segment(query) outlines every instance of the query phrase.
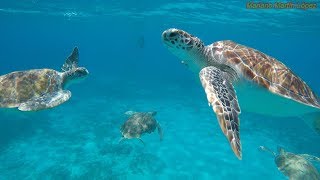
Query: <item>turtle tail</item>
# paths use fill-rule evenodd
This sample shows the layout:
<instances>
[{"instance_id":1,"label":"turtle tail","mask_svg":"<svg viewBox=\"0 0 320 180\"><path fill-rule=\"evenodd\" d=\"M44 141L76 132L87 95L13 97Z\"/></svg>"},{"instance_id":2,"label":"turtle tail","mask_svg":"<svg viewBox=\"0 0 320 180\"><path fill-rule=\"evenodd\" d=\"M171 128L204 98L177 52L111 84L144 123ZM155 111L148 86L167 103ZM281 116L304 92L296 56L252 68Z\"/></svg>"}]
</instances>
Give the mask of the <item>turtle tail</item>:
<instances>
[{"instance_id":1,"label":"turtle tail","mask_svg":"<svg viewBox=\"0 0 320 180\"><path fill-rule=\"evenodd\" d=\"M160 141L164 140L163 139L163 132L161 127L159 123L157 123L157 125L158 133L160 137Z\"/></svg>"}]
</instances>

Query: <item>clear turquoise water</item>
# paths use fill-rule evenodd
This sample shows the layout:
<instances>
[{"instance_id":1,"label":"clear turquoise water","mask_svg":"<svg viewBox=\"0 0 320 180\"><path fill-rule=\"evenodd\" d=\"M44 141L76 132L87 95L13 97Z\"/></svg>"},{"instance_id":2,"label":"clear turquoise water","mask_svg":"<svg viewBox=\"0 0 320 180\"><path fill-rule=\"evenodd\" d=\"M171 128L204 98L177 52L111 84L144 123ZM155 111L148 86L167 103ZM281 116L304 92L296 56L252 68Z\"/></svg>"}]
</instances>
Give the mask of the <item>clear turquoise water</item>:
<instances>
[{"instance_id":1,"label":"clear turquoise water","mask_svg":"<svg viewBox=\"0 0 320 180\"><path fill-rule=\"evenodd\" d=\"M161 34L163 30L173 27L187 30L200 38L207 44L220 40L229 39L258 49L282 61L301 77L319 94L319 56L320 24L316 23L320 16L319 10L245 10L245 2L232 1L228 3L216 2L161 1L157 2L141 1L54 1L0 1L0 63L0 74L5 74L11 71L47 67L58 70L74 46L78 46L80 51L80 64L90 70L90 76L82 82L71 86L72 98L66 103L56 108L37 112L27 113L11 109L0 109L0 179L192 179L286 179L275 167L272 157L258 150L260 144L275 149L279 144L289 151L297 153L307 153L320 156L320 137L298 118L276 118L245 112L241 113L241 137L243 149L243 160L239 161L233 154L219 127L215 116L207 104L205 95L195 76L184 67L179 62L161 43ZM164 133L164 141L160 142L156 133L144 136L145 148L139 141L133 140L118 144L120 136L119 127L126 119L124 114L127 110L144 111L157 111L157 120L161 123Z\"/></svg>"}]
</instances>

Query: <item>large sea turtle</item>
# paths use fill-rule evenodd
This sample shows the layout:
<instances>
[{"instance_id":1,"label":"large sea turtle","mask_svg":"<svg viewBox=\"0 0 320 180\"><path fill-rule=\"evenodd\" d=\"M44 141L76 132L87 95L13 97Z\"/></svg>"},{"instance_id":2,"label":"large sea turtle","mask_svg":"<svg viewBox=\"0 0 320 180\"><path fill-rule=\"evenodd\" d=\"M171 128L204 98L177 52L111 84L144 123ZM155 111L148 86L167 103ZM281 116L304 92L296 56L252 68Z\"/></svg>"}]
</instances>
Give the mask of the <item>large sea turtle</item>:
<instances>
[{"instance_id":1,"label":"large sea turtle","mask_svg":"<svg viewBox=\"0 0 320 180\"><path fill-rule=\"evenodd\" d=\"M278 154L272 151L268 148L260 145L259 149L265 151L270 152L274 157L275 163L277 166L279 171L281 171L281 172L292 180L320 180L320 176L319 172L313 165L310 161L315 161L320 162L320 158L307 154L295 154L290 152L286 152L283 148L279 147L278 148Z\"/></svg>"},{"instance_id":2,"label":"large sea turtle","mask_svg":"<svg viewBox=\"0 0 320 180\"><path fill-rule=\"evenodd\" d=\"M180 59L182 63L192 71L199 74L201 83L206 93L209 104L213 109L217 116L221 129L229 141L234 152L240 160L242 157L239 129L240 122L238 117L240 113L239 100L245 110L257 113L268 114L274 116L300 116L307 113L316 112L319 114L320 103L319 99L309 86L282 63L275 59L259 51L234 42L229 40L223 41L219 41L207 46L198 38L182 30L172 28L163 32L162 36L162 40L167 48Z\"/></svg>"},{"instance_id":3,"label":"large sea turtle","mask_svg":"<svg viewBox=\"0 0 320 180\"><path fill-rule=\"evenodd\" d=\"M163 137L162 129L159 123L155 120L154 116L156 115L156 112L140 112L128 111L125 113L128 117L128 118L125 123L121 126L120 130L122 134L122 137L120 141L127 139L137 138L138 139L144 144L142 140L141 141L141 136L146 133L151 133L155 131L155 129L158 129L159 136L161 141Z\"/></svg>"},{"instance_id":4,"label":"large sea turtle","mask_svg":"<svg viewBox=\"0 0 320 180\"><path fill-rule=\"evenodd\" d=\"M88 70L83 67L78 67L79 52L77 47L75 47L72 53L66 60L62 67L63 72L59 72L51 69L35 69L31 70L21 71L12 72L8 74L0 76L0 107L13 108L18 107L19 110L24 111L32 111L55 107L63 103L68 100L71 96L71 92L63 89L69 82L82 78L88 75Z\"/></svg>"}]
</instances>

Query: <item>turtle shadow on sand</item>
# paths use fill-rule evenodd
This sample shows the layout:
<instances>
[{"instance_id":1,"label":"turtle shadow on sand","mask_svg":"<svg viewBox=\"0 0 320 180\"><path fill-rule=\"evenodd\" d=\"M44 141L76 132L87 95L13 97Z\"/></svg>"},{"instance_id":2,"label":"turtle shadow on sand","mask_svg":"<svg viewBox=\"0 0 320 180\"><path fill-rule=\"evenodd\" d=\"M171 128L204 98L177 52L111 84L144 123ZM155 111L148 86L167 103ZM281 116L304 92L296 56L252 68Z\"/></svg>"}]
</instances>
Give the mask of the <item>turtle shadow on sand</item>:
<instances>
[{"instance_id":1,"label":"turtle shadow on sand","mask_svg":"<svg viewBox=\"0 0 320 180\"><path fill-rule=\"evenodd\" d=\"M267 152L273 155L275 163L278 168L279 172L280 171L286 176L293 180L319 180L320 176L319 172L316 168L311 162L316 162L320 163L320 158L307 154L296 154L289 152L285 151L282 147L278 147L278 153L273 152L273 151L266 147L260 145L259 150Z\"/></svg>"},{"instance_id":2,"label":"turtle shadow on sand","mask_svg":"<svg viewBox=\"0 0 320 180\"><path fill-rule=\"evenodd\" d=\"M162 159L150 153L140 153L134 157L131 161L129 165L130 171L134 174L160 174L164 171L167 166L164 161L160 160Z\"/></svg>"},{"instance_id":3,"label":"turtle shadow on sand","mask_svg":"<svg viewBox=\"0 0 320 180\"><path fill-rule=\"evenodd\" d=\"M108 155L106 156L113 155L122 155L127 156L131 154L134 150L134 149L131 145L127 144L121 144L117 143L115 144L107 144L103 145L100 149L100 154L103 155Z\"/></svg>"}]
</instances>

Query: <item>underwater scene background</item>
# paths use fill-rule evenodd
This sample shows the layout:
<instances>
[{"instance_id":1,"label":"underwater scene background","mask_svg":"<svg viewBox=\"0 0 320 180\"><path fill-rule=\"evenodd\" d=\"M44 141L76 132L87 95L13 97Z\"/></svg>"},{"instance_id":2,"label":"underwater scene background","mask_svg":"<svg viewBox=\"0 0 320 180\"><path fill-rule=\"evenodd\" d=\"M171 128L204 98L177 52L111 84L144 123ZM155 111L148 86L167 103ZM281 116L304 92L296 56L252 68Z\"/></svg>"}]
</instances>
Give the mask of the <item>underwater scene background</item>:
<instances>
[{"instance_id":1,"label":"underwater scene background","mask_svg":"<svg viewBox=\"0 0 320 180\"><path fill-rule=\"evenodd\" d=\"M69 101L55 108L34 112L21 112L16 109L0 109L0 179L242 179L287 179L277 168L271 155L257 150L260 145L269 147L274 150L280 145L290 152L320 156L320 136L298 117L286 118L276 118L243 111L240 116L243 158L240 162L234 155L218 124L216 117L207 103L207 99L197 77L181 64L161 43L161 32L172 27L185 30L202 39L207 45L219 40L231 40L255 48L282 61L306 82L316 93L320 94L319 66L320 16L319 8L306 10L296 9L246 9L246 1L164 1L122 0L118 1L86 0L53 1L47 0L26 0L14 1L0 0L0 75L14 71L41 68L48 68L59 70L74 46L78 46L80 54L80 65L86 67L90 73L86 79L67 88L73 93ZM138 111L158 111L156 118L162 126L164 137L161 143L157 133L143 136L144 146L137 140L129 140L119 143L121 134L119 129L126 119L124 113L129 110Z\"/></svg>"}]
</instances>

